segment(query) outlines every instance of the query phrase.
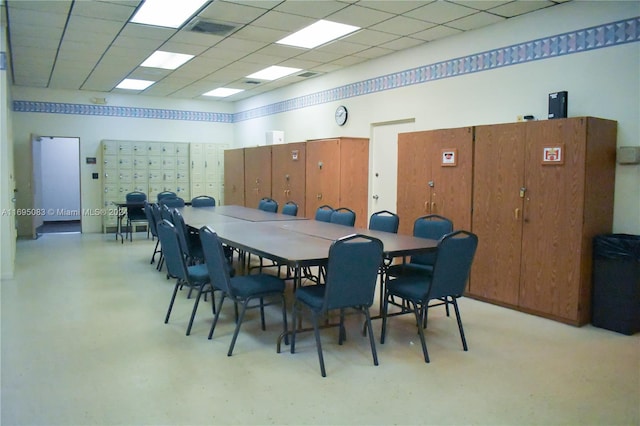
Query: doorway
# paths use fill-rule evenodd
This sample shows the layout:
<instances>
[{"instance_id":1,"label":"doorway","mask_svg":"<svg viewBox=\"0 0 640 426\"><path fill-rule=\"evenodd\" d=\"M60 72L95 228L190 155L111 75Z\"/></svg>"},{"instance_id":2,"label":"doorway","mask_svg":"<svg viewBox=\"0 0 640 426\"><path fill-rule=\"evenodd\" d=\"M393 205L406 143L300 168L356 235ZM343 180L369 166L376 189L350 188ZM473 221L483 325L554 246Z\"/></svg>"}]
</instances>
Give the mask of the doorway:
<instances>
[{"instance_id":1,"label":"doorway","mask_svg":"<svg viewBox=\"0 0 640 426\"><path fill-rule=\"evenodd\" d=\"M32 189L34 212L32 216L32 232L34 238L49 233L81 233L80 163L80 138L71 137L33 136L32 141L33 175Z\"/></svg>"},{"instance_id":2,"label":"doorway","mask_svg":"<svg viewBox=\"0 0 640 426\"><path fill-rule=\"evenodd\" d=\"M375 212L386 210L397 213L397 137L398 133L411 132L415 127L415 118L397 121L372 124L371 135L369 186L370 190L368 208L369 217Z\"/></svg>"}]
</instances>

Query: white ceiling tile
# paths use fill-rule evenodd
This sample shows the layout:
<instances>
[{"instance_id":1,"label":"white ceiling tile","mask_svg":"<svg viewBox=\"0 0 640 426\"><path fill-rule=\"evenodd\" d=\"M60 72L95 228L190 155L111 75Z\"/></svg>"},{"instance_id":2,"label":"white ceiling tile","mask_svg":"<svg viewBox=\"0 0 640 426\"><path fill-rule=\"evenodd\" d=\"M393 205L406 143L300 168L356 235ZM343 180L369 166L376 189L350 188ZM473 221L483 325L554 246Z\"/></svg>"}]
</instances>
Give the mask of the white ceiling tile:
<instances>
[{"instance_id":1,"label":"white ceiling tile","mask_svg":"<svg viewBox=\"0 0 640 426\"><path fill-rule=\"evenodd\" d=\"M476 0L460 0L451 2L467 7L479 10L488 10L511 2L514 0L480 0L482 1Z\"/></svg>"},{"instance_id":2,"label":"white ceiling tile","mask_svg":"<svg viewBox=\"0 0 640 426\"><path fill-rule=\"evenodd\" d=\"M325 18L328 20L350 25L366 28L383 21L391 18L396 15L393 14L355 5L351 5Z\"/></svg>"},{"instance_id":3,"label":"white ceiling tile","mask_svg":"<svg viewBox=\"0 0 640 426\"><path fill-rule=\"evenodd\" d=\"M259 50L268 45L269 43L250 40L246 40L233 37L228 37L216 45L216 48L231 50L234 50L240 52L251 53Z\"/></svg>"},{"instance_id":4,"label":"white ceiling tile","mask_svg":"<svg viewBox=\"0 0 640 426\"><path fill-rule=\"evenodd\" d=\"M405 1L401 0L390 1L369 0L360 0L357 5L395 14L404 14L425 4L433 0Z\"/></svg>"},{"instance_id":5,"label":"white ceiling tile","mask_svg":"<svg viewBox=\"0 0 640 426\"><path fill-rule=\"evenodd\" d=\"M397 51L403 50L420 45L425 43L425 41L419 39L408 37L403 37L387 43L385 43L380 45L380 47Z\"/></svg>"},{"instance_id":6,"label":"white ceiling tile","mask_svg":"<svg viewBox=\"0 0 640 426\"><path fill-rule=\"evenodd\" d=\"M494 24L502 21L505 19L498 16L494 15L490 13L482 12L475 13L476 14L447 23L447 26L457 29L465 31L471 30Z\"/></svg>"},{"instance_id":7,"label":"white ceiling tile","mask_svg":"<svg viewBox=\"0 0 640 426\"><path fill-rule=\"evenodd\" d=\"M136 8L138 2L133 2L129 4L120 3L120 4L97 1L75 1L73 9L73 15L87 17L96 18L121 22L125 22L129 20Z\"/></svg>"},{"instance_id":8,"label":"white ceiling tile","mask_svg":"<svg viewBox=\"0 0 640 426\"><path fill-rule=\"evenodd\" d=\"M293 32L301 29L315 22L315 19L304 17L297 15L289 14L273 11L269 11L251 23L253 25L273 29Z\"/></svg>"},{"instance_id":9,"label":"white ceiling tile","mask_svg":"<svg viewBox=\"0 0 640 426\"><path fill-rule=\"evenodd\" d=\"M430 22L441 24L470 15L477 12L477 10L445 1L436 1L409 12L406 15L406 16Z\"/></svg>"},{"instance_id":10,"label":"white ceiling tile","mask_svg":"<svg viewBox=\"0 0 640 426\"><path fill-rule=\"evenodd\" d=\"M197 15L208 20L218 21L219 20L237 23L246 24L253 21L265 13L265 10L261 8L228 2L214 1L205 10Z\"/></svg>"},{"instance_id":11,"label":"white ceiling tile","mask_svg":"<svg viewBox=\"0 0 640 426\"><path fill-rule=\"evenodd\" d=\"M392 41L400 37L400 36L384 32L367 29L361 29L355 33L348 36L344 39L352 43L357 43L368 46L375 46Z\"/></svg>"},{"instance_id":12,"label":"white ceiling tile","mask_svg":"<svg viewBox=\"0 0 640 426\"><path fill-rule=\"evenodd\" d=\"M553 5L554 3L544 0L537 0L533 1L529 0L519 0L502 5L491 9L491 13L494 13L504 17L509 18L536 10L548 7Z\"/></svg>"},{"instance_id":13,"label":"white ceiling tile","mask_svg":"<svg viewBox=\"0 0 640 426\"><path fill-rule=\"evenodd\" d=\"M425 22L416 19L408 18L402 16L398 16L375 25L370 28L372 29L398 35L407 35L424 30L425 28Z\"/></svg>"},{"instance_id":14,"label":"white ceiling tile","mask_svg":"<svg viewBox=\"0 0 640 426\"><path fill-rule=\"evenodd\" d=\"M242 28L233 34L233 37L242 39L260 41L271 43L278 41L283 38L290 34L292 32L257 26L247 26Z\"/></svg>"},{"instance_id":15,"label":"white ceiling tile","mask_svg":"<svg viewBox=\"0 0 640 426\"><path fill-rule=\"evenodd\" d=\"M348 4L336 1L323 0L325 1L284 1L273 9L276 11L293 14L317 19L321 19L348 6Z\"/></svg>"},{"instance_id":16,"label":"white ceiling tile","mask_svg":"<svg viewBox=\"0 0 640 426\"><path fill-rule=\"evenodd\" d=\"M354 55L357 56L369 59L385 56L394 52L393 50L379 47L373 47L357 53L357 54Z\"/></svg>"},{"instance_id":17,"label":"white ceiling tile","mask_svg":"<svg viewBox=\"0 0 640 426\"><path fill-rule=\"evenodd\" d=\"M416 38L427 41L433 41L442 38L462 33L462 31L457 29L442 25L439 25L418 33L415 33L411 35L412 38Z\"/></svg>"}]
</instances>

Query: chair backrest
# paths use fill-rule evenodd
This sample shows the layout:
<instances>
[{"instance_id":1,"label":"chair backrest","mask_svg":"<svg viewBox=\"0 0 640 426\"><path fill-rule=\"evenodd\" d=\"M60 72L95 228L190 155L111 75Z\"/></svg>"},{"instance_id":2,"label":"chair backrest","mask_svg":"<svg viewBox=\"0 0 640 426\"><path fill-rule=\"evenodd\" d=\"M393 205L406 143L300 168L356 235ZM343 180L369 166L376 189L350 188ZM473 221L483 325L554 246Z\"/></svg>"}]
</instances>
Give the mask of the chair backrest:
<instances>
[{"instance_id":1,"label":"chair backrest","mask_svg":"<svg viewBox=\"0 0 640 426\"><path fill-rule=\"evenodd\" d=\"M431 283L428 294L428 299L433 299L448 296L462 296L467 283L478 242L477 236L471 232L460 230L445 235L439 240Z\"/></svg>"},{"instance_id":2,"label":"chair backrest","mask_svg":"<svg viewBox=\"0 0 640 426\"><path fill-rule=\"evenodd\" d=\"M151 203L153 204L150 204L151 211L153 215L155 223L156 229L157 232L157 227L158 225L163 219L160 206L156 203Z\"/></svg>"},{"instance_id":3,"label":"chair backrest","mask_svg":"<svg viewBox=\"0 0 640 426\"><path fill-rule=\"evenodd\" d=\"M191 202L191 206L194 207L215 207L216 205L216 199L210 196L202 195L192 198Z\"/></svg>"},{"instance_id":4,"label":"chair backrest","mask_svg":"<svg viewBox=\"0 0 640 426\"><path fill-rule=\"evenodd\" d=\"M289 201L283 206L282 212L280 213L287 215L293 216L297 216L298 210L298 206L295 202Z\"/></svg>"},{"instance_id":5,"label":"chair backrest","mask_svg":"<svg viewBox=\"0 0 640 426\"><path fill-rule=\"evenodd\" d=\"M417 237L439 240L443 235L453 232L453 225L452 221L442 216L433 214L420 217L414 222L413 235ZM411 256L410 263L433 266L436 254L435 252L429 252L418 255Z\"/></svg>"},{"instance_id":6,"label":"chair backrest","mask_svg":"<svg viewBox=\"0 0 640 426\"><path fill-rule=\"evenodd\" d=\"M355 306L372 306L379 268L383 260L383 244L379 239L359 234L353 234L334 241L330 247L327 268L325 295L323 310L337 309L342 307Z\"/></svg>"},{"instance_id":7,"label":"chair backrest","mask_svg":"<svg viewBox=\"0 0 640 426\"><path fill-rule=\"evenodd\" d=\"M176 196L177 197L166 197L159 201L160 204L175 208L176 207L184 207L185 203L184 199L181 198Z\"/></svg>"},{"instance_id":8,"label":"chair backrest","mask_svg":"<svg viewBox=\"0 0 640 426\"><path fill-rule=\"evenodd\" d=\"M326 222L330 222L332 213L334 212L334 210L331 206L327 205L324 205L317 208L315 215L315 220L320 221Z\"/></svg>"},{"instance_id":9,"label":"chair backrest","mask_svg":"<svg viewBox=\"0 0 640 426\"><path fill-rule=\"evenodd\" d=\"M147 199L147 197L145 193L138 191L134 191L127 194L126 193L125 199L127 203L138 203L143 204Z\"/></svg>"},{"instance_id":10,"label":"chair backrest","mask_svg":"<svg viewBox=\"0 0 640 426\"><path fill-rule=\"evenodd\" d=\"M356 218L355 212L350 209L342 207L333 211L330 218L331 223L339 224L347 226L354 226Z\"/></svg>"},{"instance_id":11,"label":"chair backrest","mask_svg":"<svg viewBox=\"0 0 640 426\"><path fill-rule=\"evenodd\" d=\"M189 232L183 217L181 213L177 209L173 209L172 213L172 223L176 229L178 234L181 246L182 251L187 257L191 257L192 253L191 248L189 241L188 234Z\"/></svg>"},{"instance_id":12,"label":"chair backrest","mask_svg":"<svg viewBox=\"0 0 640 426\"><path fill-rule=\"evenodd\" d=\"M167 198L173 198L177 197L177 194L175 192L169 191L162 191L164 192L160 192L157 196L157 198L158 204L162 199Z\"/></svg>"},{"instance_id":13,"label":"chair backrest","mask_svg":"<svg viewBox=\"0 0 640 426\"><path fill-rule=\"evenodd\" d=\"M144 208L144 212L149 225L150 230L152 235L157 238L157 224L156 219L153 212L153 208L151 203L145 202Z\"/></svg>"},{"instance_id":14,"label":"chair backrest","mask_svg":"<svg viewBox=\"0 0 640 426\"><path fill-rule=\"evenodd\" d=\"M161 220L166 220L170 222L171 223L173 223L173 218L172 211L173 209L164 204L159 204L159 208L161 215Z\"/></svg>"},{"instance_id":15,"label":"chair backrest","mask_svg":"<svg viewBox=\"0 0 640 426\"><path fill-rule=\"evenodd\" d=\"M188 279L186 260L182 250L178 232L173 224L166 220L162 220L157 226L158 233L158 237L162 246L162 249L169 276L180 279Z\"/></svg>"},{"instance_id":16,"label":"chair backrest","mask_svg":"<svg viewBox=\"0 0 640 426\"><path fill-rule=\"evenodd\" d=\"M202 244L205 262L213 288L224 291L232 298L234 297L231 282L227 261L224 252L222 244L216 233L209 226L203 226L199 232Z\"/></svg>"},{"instance_id":17,"label":"chair backrest","mask_svg":"<svg viewBox=\"0 0 640 426\"><path fill-rule=\"evenodd\" d=\"M399 225L399 216L395 213L391 212L387 210L382 210L372 214L369 221L369 229L393 233L397 233Z\"/></svg>"},{"instance_id":18,"label":"chair backrest","mask_svg":"<svg viewBox=\"0 0 640 426\"><path fill-rule=\"evenodd\" d=\"M278 203L274 200L270 198L266 197L260 200L259 204L258 209L269 212L277 213L278 209Z\"/></svg>"}]
</instances>

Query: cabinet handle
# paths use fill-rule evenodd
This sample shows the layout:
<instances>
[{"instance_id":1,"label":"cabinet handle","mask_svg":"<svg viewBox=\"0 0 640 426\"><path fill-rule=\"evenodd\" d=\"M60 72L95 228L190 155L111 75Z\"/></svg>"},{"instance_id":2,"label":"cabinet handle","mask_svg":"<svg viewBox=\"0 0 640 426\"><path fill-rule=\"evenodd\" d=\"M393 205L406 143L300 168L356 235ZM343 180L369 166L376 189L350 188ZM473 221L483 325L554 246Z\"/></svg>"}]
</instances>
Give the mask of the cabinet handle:
<instances>
[{"instance_id":1,"label":"cabinet handle","mask_svg":"<svg viewBox=\"0 0 640 426\"><path fill-rule=\"evenodd\" d=\"M436 211L436 204L437 203L433 202L431 204L431 213L435 213Z\"/></svg>"},{"instance_id":2,"label":"cabinet handle","mask_svg":"<svg viewBox=\"0 0 640 426\"><path fill-rule=\"evenodd\" d=\"M317 194L317 199L320 200L322 199L322 194L320 193Z\"/></svg>"},{"instance_id":3,"label":"cabinet handle","mask_svg":"<svg viewBox=\"0 0 640 426\"><path fill-rule=\"evenodd\" d=\"M429 213L428 206L429 202L427 201L425 201L424 206L424 211L428 213Z\"/></svg>"},{"instance_id":4,"label":"cabinet handle","mask_svg":"<svg viewBox=\"0 0 640 426\"><path fill-rule=\"evenodd\" d=\"M514 211L514 216L516 220L519 220L520 218L520 208L516 208Z\"/></svg>"}]
</instances>

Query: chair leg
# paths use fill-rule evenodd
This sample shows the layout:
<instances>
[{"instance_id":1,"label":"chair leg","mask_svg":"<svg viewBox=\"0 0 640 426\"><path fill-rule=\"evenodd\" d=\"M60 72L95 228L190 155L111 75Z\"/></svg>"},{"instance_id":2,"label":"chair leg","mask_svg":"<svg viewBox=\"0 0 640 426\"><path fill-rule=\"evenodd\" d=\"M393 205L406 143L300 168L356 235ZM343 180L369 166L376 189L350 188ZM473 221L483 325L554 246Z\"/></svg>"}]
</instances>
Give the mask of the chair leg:
<instances>
[{"instance_id":1,"label":"chair leg","mask_svg":"<svg viewBox=\"0 0 640 426\"><path fill-rule=\"evenodd\" d=\"M156 242L156 243L153 254L151 259L150 264L153 264L155 260L155 255L160 252L159 251L158 249L160 241L159 242L159 238Z\"/></svg>"},{"instance_id":2,"label":"chair leg","mask_svg":"<svg viewBox=\"0 0 640 426\"><path fill-rule=\"evenodd\" d=\"M460 315L459 308L457 303L457 299L453 296L452 299L451 303L453 304L456 315L459 330L463 346L464 351L468 351L468 348L463 328Z\"/></svg>"},{"instance_id":3,"label":"chair leg","mask_svg":"<svg viewBox=\"0 0 640 426\"><path fill-rule=\"evenodd\" d=\"M266 330L265 316L264 313L264 298L261 297L260 300L260 310L261 322L261 326L263 331Z\"/></svg>"},{"instance_id":4,"label":"chair leg","mask_svg":"<svg viewBox=\"0 0 640 426\"><path fill-rule=\"evenodd\" d=\"M379 365L377 355L374 338L373 336L373 332L370 314L368 307L364 306L363 309L366 319L367 327L369 331L369 337L371 348L374 364L375 366Z\"/></svg>"},{"instance_id":5,"label":"chair leg","mask_svg":"<svg viewBox=\"0 0 640 426\"><path fill-rule=\"evenodd\" d=\"M178 290L181 284L179 279L178 281L177 279L174 289L167 312L164 323L167 324L169 320L172 309L176 296Z\"/></svg>"},{"instance_id":6,"label":"chair leg","mask_svg":"<svg viewBox=\"0 0 640 426\"><path fill-rule=\"evenodd\" d=\"M209 332L208 339L211 340L214 333L215 327L217 323L221 310L224 301L226 297L226 293L223 292L221 298L220 302L216 311L212 325Z\"/></svg>"},{"instance_id":7,"label":"chair leg","mask_svg":"<svg viewBox=\"0 0 640 426\"><path fill-rule=\"evenodd\" d=\"M295 301L294 301L292 309L292 330L290 346L290 352L291 354L295 353L295 343L297 327L296 323L296 319L298 308L297 302Z\"/></svg>"},{"instance_id":8,"label":"chair leg","mask_svg":"<svg viewBox=\"0 0 640 426\"><path fill-rule=\"evenodd\" d=\"M426 342L423 329L421 326L421 319L425 312L419 312L427 310L426 305L421 306L419 311L417 303L413 302L414 310L418 331L420 337L424 358L426 363L430 362L427 349ZM412 303L408 302L410 304Z\"/></svg>"},{"instance_id":9,"label":"chair leg","mask_svg":"<svg viewBox=\"0 0 640 426\"><path fill-rule=\"evenodd\" d=\"M194 302L194 307L193 307L189 323L186 331L186 335L189 336L195 317L199 303L200 300L203 293L204 288L207 284L208 283L204 283L199 286L198 292L196 298Z\"/></svg>"},{"instance_id":10,"label":"chair leg","mask_svg":"<svg viewBox=\"0 0 640 426\"><path fill-rule=\"evenodd\" d=\"M388 304L388 295L385 294L382 310L382 318L381 333L380 344L384 344L386 333L387 320Z\"/></svg>"},{"instance_id":11,"label":"chair leg","mask_svg":"<svg viewBox=\"0 0 640 426\"><path fill-rule=\"evenodd\" d=\"M232 353L239 333L245 313L247 308L248 302L248 300L244 300L242 304L242 310L241 310L239 319L236 324L236 326L228 352L227 356L232 356Z\"/></svg>"},{"instance_id":12,"label":"chair leg","mask_svg":"<svg viewBox=\"0 0 640 426\"><path fill-rule=\"evenodd\" d=\"M320 336L319 327L318 315L313 311L313 322L314 332L319 360L321 372L322 377L326 377L326 373L325 368L323 356Z\"/></svg>"},{"instance_id":13,"label":"chair leg","mask_svg":"<svg viewBox=\"0 0 640 426\"><path fill-rule=\"evenodd\" d=\"M339 345L342 345L344 340L346 340L346 330L344 326L345 315L345 311L343 307L341 310L340 308L340 313L339 334L339 342L338 340Z\"/></svg>"},{"instance_id":14,"label":"chair leg","mask_svg":"<svg viewBox=\"0 0 640 426\"><path fill-rule=\"evenodd\" d=\"M283 324L283 328L284 338L285 344L289 344L288 337L288 333L287 314L286 303L286 299L283 293L281 297L282 301L282 306Z\"/></svg>"}]
</instances>

